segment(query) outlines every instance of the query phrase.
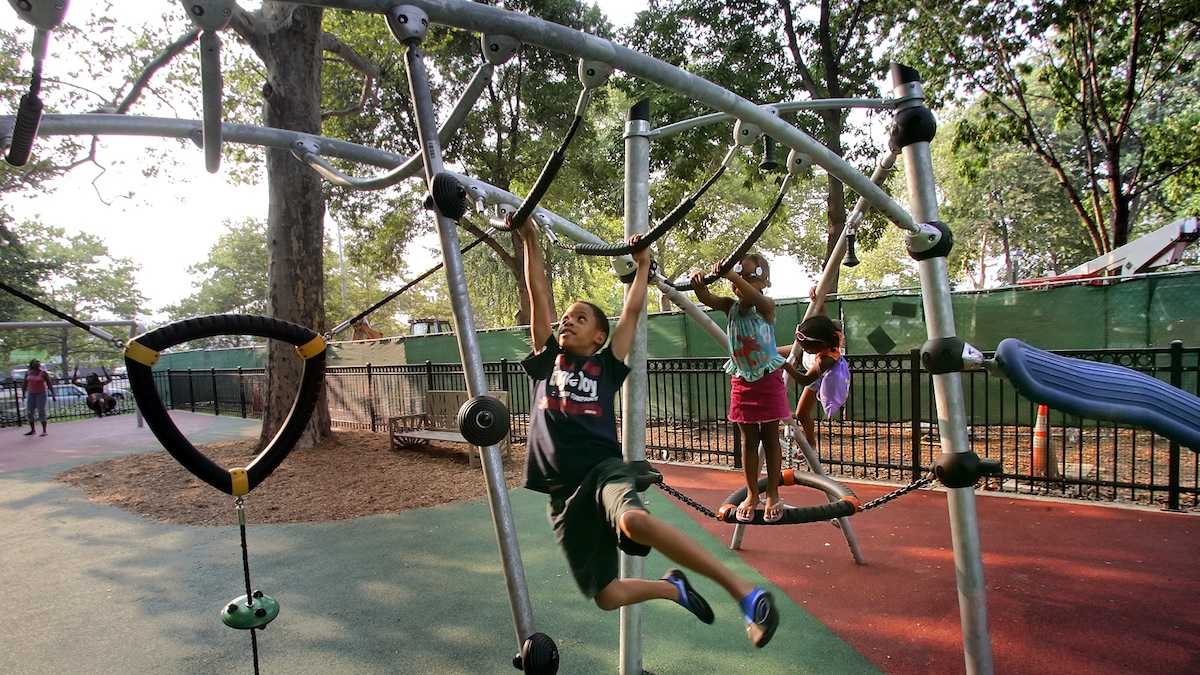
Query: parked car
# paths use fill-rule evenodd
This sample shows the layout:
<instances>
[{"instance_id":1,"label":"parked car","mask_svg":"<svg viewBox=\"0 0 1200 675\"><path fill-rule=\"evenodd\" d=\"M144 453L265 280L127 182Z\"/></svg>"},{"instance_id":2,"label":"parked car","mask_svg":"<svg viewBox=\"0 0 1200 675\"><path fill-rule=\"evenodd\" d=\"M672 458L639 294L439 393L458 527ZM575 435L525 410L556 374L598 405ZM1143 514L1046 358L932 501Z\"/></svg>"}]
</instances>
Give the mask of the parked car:
<instances>
[{"instance_id":1,"label":"parked car","mask_svg":"<svg viewBox=\"0 0 1200 675\"><path fill-rule=\"evenodd\" d=\"M48 402L48 416L54 416L55 411L69 411L73 413L86 413L87 392L81 387L68 383L53 384L54 396ZM18 419L27 422L23 382L11 389L7 389L0 393L0 423L7 425L16 423Z\"/></svg>"}]
</instances>

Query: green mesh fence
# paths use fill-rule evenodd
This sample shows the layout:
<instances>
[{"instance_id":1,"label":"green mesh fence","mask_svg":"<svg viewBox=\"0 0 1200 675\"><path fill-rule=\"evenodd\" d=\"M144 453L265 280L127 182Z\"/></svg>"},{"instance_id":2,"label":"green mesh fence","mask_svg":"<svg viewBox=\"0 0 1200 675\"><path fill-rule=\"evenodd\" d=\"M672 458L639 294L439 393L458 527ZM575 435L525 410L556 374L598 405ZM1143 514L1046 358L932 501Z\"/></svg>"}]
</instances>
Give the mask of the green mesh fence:
<instances>
[{"instance_id":1,"label":"green mesh fence","mask_svg":"<svg viewBox=\"0 0 1200 675\"><path fill-rule=\"evenodd\" d=\"M981 350L990 351L1005 337L1016 337L1046 349L1107 349L1165 347L1177 339L1190 346L1200 344L1200 272L1138 278L1104 285L1083 285L954 293L953 302L958 334ZM920 346L926 338L922 301L917 293L900 291L869 297L852 297L829 303L829 313L845 322L848 354L862 355L902 354ZM680 312L651 314L648 323L648 351L652 358L723 356L725 348ZM165 354L157 369L261 366L262 356L247 349ZM481 331L478 335L483 361L520 360L529 350L529 335L526 327ZM451 333L403 338L406 363L451 363L459 361L457 342ZM779 342L787 344L807 305L807 300L785 299L778 302L776 330ZM708 313L722 327L727 320L721 313Z\"/></svg>"}]
</instances>

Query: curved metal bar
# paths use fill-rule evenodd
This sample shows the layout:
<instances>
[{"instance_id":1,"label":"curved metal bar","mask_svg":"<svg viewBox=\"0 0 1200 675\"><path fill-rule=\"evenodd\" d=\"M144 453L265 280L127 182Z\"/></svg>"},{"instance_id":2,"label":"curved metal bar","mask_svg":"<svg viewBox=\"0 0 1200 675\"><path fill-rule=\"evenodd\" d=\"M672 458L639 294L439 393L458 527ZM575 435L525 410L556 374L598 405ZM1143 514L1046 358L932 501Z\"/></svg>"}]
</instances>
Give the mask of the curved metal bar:
<instances>
[{"instance_id":1,"label":"curved metal bar","mask_svg":"<svg viewBox=\"0 0 1200 675\"><path fill-rule=\"evenodd\" d=\"M531 16L465 0L406 0L406 4L418 7L427 13L432 22L478 32L499 32L518 38L523 42L573 56L604 62L631 75L688 96L709 107L758 126L765 133L783 144L807 154L818 164L857 193L866 197L869 203L902 229L913 232L921 231L912 216L898 203L845 160L799 129L753 103L714 83L682 69L608 40ZM385 13L395 0L303 0L303 4L341 9Z\"/></svg>"},{"instance_id":2,"label":"curved metal bar","mask_svg":"<svg viewBox=\"0 0 1200 675\"><path fill-rule=\"evenodd\" d=\"M393 186L417 174L422 168L421 153L415 154L406 159L403 163L382 175L374 177L354 177L340 171L317 154L300 150L294 150L295 155L333 184L357 190L377 190ZM493 76L495 67L490 63L484 63L479 66L450 113L443 123L438 133L439 143L446 144L461 127L473 107Z\"/></svg>"},{"instance_id":3,"label":"curved metal bar","mask_svg":"<svg viewBox=\"0 0 1200 675\"><path fill-rule=\"evenodd\" d=\"M804 110L823 110L853 108L884 110L890 110L896 107L897 102L892 99L871 99L834 98L828 99L787 101L759 106L766 109L773 108L779 113L783 113ZM661 138L677 134L692 129L735 119L731 114L718 112L706 114L666 125L652 130L648 134L650 138Z\"/></svg>"},{"instance_id":4,"label":"curved metal bar","mask_svg":"<svg viewBox=\"0 0 1200 675\"><path fill-rule=\"evenodd\" d=\"M694 208L698 201L717 181L725 172L740 145L735 143L729 149L715 172L691 194L687 196L658 223L652 228L635 244L618 243L601 245L586 243L567 244L555 242L557 246L583 256L608 256L629 255L644 250L667 233L671 229L685 218Z\"/></svg>"},{"instance_id":5,"label":"curved metal bar","mask_svg":"<svg viewBox=\"0 0 1200 675\"><path fill-rule=\"evenodd\" d=\"M220 62L220 37L215 30L206 30L201 33L199 40L202 83L202 103L203 125L202 142L205 159L206 170L211 173L216 173L220 169L222 142L222 127L223 81Z\"/></svg>"},{"instance_id":6,"label":"curved metal bar","mask_svg":"<svg viewBox=\"0 0 1200 675\"><path fill-rule=\"evenodd\" d=\"M773 219L791 182L794 174L789 173L785 176L771 205L767 211L743 241L720 264L717 272L705 276L702 283L706 286L711 285L721 278L739 262L761 237ZM669 282L674 289L681 291L692 290L691 280Z\"/></svg>"}]
</instances>

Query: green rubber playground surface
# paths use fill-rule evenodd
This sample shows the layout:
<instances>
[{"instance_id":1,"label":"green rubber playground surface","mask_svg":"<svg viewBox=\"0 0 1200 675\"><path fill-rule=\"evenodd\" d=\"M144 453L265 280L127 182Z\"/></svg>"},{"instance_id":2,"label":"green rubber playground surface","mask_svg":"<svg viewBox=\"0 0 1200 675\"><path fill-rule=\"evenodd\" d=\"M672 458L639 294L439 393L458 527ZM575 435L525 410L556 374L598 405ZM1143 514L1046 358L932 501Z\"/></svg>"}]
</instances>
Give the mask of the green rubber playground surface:
<instances>
[{"instance_id":1,"label":"green rubber playground surface","mask_svg":"<svg viewBox=\"0 0 1200 675\"><path fill-rule=\"evenodd\" d=\"M4 551L4 604L7 626L0 638L0 672L45 673L78 672L251 673L249 635L223 626L219 613L230 599L243 594L239 546L231 504L229 528L198 528L151 523L111 507L92 505L76 491L52 480L59 467L0 474L0 544ZM256 586L280 601L280 617L258 637L264 673L515 673L509 662L516 646L487 503L478 501L332 523L253 526L254 512L270 505L249 500L251 569ZM770 646L755 651L746 639L736 605L712 583L692 576L693 582L715 605L717 624L706 627L677 605L661 602L643 605L644 667L657 675L711 673L877 673L871 664L777 590L783 623ZM617 671L618 613L601 611L577 593L546 522L544 497L518 489L511 494L538 629L553 636L562 651L561 674L612 673ZM739 572L765 585L765 581L660 494L650 493L650 509L705 544ZM656 553L646 560L646 575L659 576L670 564Z\"/></svg>"}]
</instances>

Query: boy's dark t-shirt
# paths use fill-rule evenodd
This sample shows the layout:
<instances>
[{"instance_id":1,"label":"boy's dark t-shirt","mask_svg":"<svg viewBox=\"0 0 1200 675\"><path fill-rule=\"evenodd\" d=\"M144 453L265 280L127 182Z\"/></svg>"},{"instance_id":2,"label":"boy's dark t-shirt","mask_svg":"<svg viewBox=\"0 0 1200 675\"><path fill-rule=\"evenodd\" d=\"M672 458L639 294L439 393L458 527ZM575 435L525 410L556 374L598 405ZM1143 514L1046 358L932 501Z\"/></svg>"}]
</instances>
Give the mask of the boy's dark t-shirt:
<instances>
[{"instance_id":1,"label":"boy's dark t-shirt","mask_svg":"<svg viewBox=\"0 0 1200 675\"><path fill-rule=\"evenodd\" d=\"M521 363L535 385L529 430L525 485L528 489L550 494L575 490L589 471L601 460L622 456L615 423L614 399L630 369L613 355L609 346L585 358L564 353L552 335L541 352L529 356Z\"/></svg>"}]
</instances>

